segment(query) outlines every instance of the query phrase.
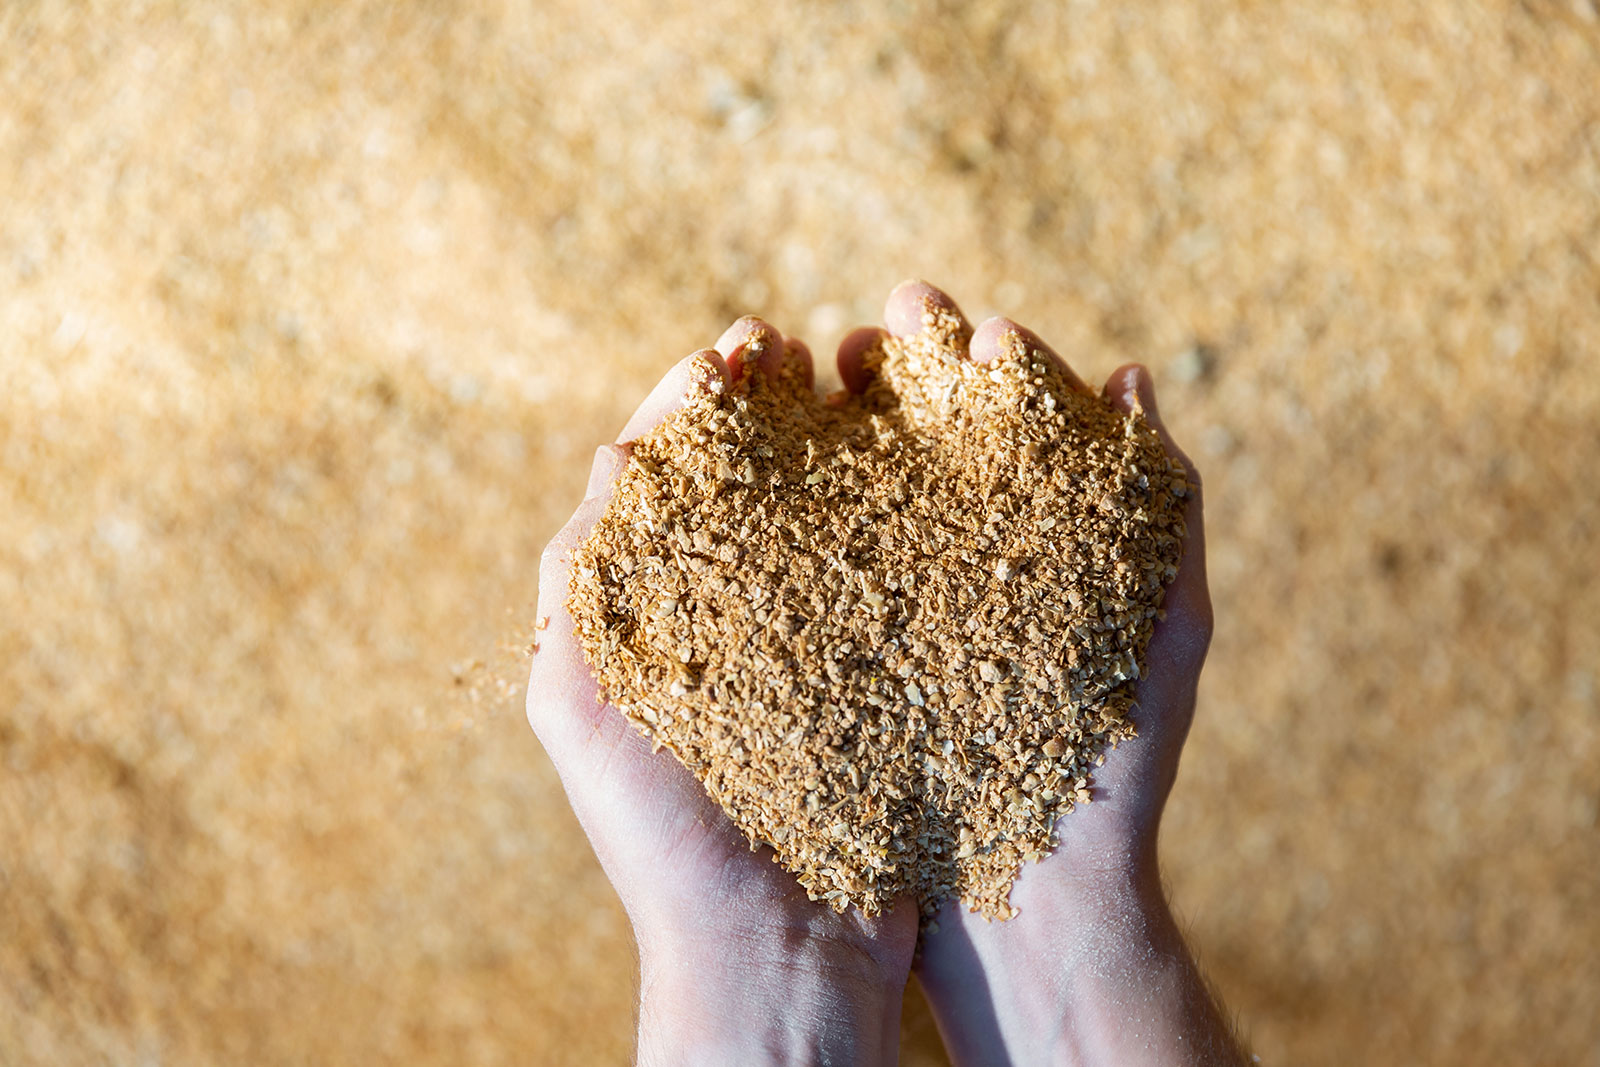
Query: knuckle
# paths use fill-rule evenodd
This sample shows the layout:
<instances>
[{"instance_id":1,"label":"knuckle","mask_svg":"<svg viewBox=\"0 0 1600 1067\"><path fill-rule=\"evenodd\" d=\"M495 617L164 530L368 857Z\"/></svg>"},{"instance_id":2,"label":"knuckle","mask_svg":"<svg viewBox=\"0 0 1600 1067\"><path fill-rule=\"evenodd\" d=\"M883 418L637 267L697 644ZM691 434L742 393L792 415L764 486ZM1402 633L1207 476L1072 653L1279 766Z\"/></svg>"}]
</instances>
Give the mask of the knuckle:
<instances>
[{"instance_id":1,"label":"knuckle","mask_svg":"<svg viewBox=\"0 0 1600 1067\"><path fill-rule=\"evenodd\" d=\"M1202 659L1210 648L1215 634L1215 622L1209 598L1207 598L1201 610L1197 615L1194 626L1195 642Z\"/></svg>"},{"instance_id":2,"label":"knuckle","mask_svg":"<svg viewBox=\"0 0 1600 1067\"><path fill-rule=\"evenodd\" d=\"M565 545L559 536L550 541L541 552L539 565L541 576L552 576L564 571L567 563Z\"/></svg>"},{"instance_id":3,"label":"knuckle","mask_svg":"<svg viewBox=\"0 0 1600 1067\"><path fill-rule=\"evenodd\" d=\"M1205 661L1211 645L1215 630L1214 616L1209 596L1205 595L1193 609L1185 620L1185 645L1191 659L1197 666Z\"/></svg>"}]
</instances>

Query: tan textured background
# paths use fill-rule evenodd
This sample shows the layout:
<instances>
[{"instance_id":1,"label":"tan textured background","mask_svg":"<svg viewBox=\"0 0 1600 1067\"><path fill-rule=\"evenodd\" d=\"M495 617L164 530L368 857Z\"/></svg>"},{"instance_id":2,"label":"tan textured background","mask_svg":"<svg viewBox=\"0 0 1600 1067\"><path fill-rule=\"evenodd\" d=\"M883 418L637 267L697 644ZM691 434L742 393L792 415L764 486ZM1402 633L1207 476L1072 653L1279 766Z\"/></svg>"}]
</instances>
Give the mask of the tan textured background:
<instances>
[{"instance_id":1,"label":"tan textured background","mask_svg":"<svg viewBox=\"0 0 1600 1067\"><path fill-rule=\"evenodd\" d=\"M531 611L537 549L577 499L589 457L664 367L752 309L826 350L906 275L944 283L977 315L1001 309L1035 326L1093 377L1132 357L1154 366L1171 423L1206 474L1219 633L1163 848L1176 901L1212 974L1268 1063L1600 1063L1600 486L1600 25L1593 2L823 4L589 2L376 5L23 3L0 6L0 1063L600 1063L628 1055L632 975L628 933L517 705L517 629ZM926 1013L912 1006L906 1062L938 1062Z\"/></svg>"}]
</instances>

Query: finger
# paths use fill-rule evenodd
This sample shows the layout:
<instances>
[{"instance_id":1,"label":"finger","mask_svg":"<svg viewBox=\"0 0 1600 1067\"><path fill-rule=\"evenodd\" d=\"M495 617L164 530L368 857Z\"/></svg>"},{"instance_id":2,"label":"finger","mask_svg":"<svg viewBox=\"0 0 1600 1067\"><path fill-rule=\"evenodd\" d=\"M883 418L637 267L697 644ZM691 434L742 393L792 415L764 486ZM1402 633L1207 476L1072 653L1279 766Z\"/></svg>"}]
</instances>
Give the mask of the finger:
<instances>
[{"instance_id":1,"label":"finger","mask_svg":"<svg viewBox=\"0 0 1600 1067\"><path fill-rule=\"evenodd\" d=\"M1167 589L1163 602L1166 617L1157 627L1149 652L1153 668L1157 659L1171 665L1171 670L1152 670L1153 680L1177 679L1197 673L1208 649L1213 623L1206 570L1202 480L1197 469L1173 439L1160 416L1153 381L1145 366L1130 364L1117 369L1106 382L1104 394L1120 411L1141 413L1147 423L1158 433L1165 449L1185 466L1189 487L1184 509L1185 541L1179 572ZM1140 686L1142 700L1160 685Z\"/></svg>"},{"instance_id":2,"label":"finger","mask_svg":"<svg viewBox=\"0 0 1600 1067\"><path fill-rule=\"evenodd\" d=\"M892 292L885 305L885 322L891 334L900 339L907 339L925 333L941 344L965 351L972 334L971 327L952 298L941 290L921 280L909 280L898 285Z\"/></svg>"},{"instance_id":3,"label":"finger","mask_svg":"<svg viewBox=\"0 0 1600 1067\"><path fill-rule=\"evenodd\" d=\"M528 718L554 761L570 760L599 733L617 734L621 716L599 716L598 688L577 644L573 621L567 609L572 553L585 541L609 504L612 488L631 451L630 444L703 391L720 392L727 385L727 370L720 354L710 349L694 353L671 368L629 419L620 436L623 443L598 447L585 491L585 498L567 524L557 533L541 555L538 611L546 626L531 670L527 703ZM579 708L576 716L561 710Z\"/></svg>"},{"instance_id":4,"label":"finger","mask_svg":"<svg viewBox=\"0 0 1600 1067\"><path fill-rule=\"evenodd\" d=\"M1064 360L1034 332L1006 317L993 317L980 324L973 334L969 347L970 359L977 364L988 364L1008 354L1019 344L1028 351L1044 356L1064 377L1071 388L1086 395L1092 395L1092 391Z\"/></svg>"},{"instance_id":5,"label":"finger","mask_svg":"<svg viewBox=\"0 0 1600 1067\"><path fill-rule=\"evenodd\" d=\"M611 486L627 461L629 451L627 446L612 444L598 446L585 490L585 500L604 496L608 498Z\"/></svg>"},{"instance_id":6,"label":"finger","mask_svg":"<svg viewBox=\"0 0 1600 1067\"><path fill-rule=\"evenodd\" d=\"M871 356L880 350L888 333L880 327L862 327L851 332L839 344L836 356L836 362L841 379L847 391L856 394L863 393L876 374Z\"/></svg>"},{"instance_id":7,"label":"finger","mask_svg":"<svg viewBox=\"0 0 1600 1067\"><path fill-rule=\"evenodd\" d=\"M1115 407L1125 412L1139 412L1150 426L1158 433L1166 450L1181 461L1190 474L1191 481L1197 490L1200 484L1199 473L1182 449L1174 441L1161 418L1153 380L1148 369L1139 363L1122 365L1108 377L1102 393Z\"/></svg>"},{"instance_id":8,"label":"finger","mask_svg":"<svg viewBox=\"0 0 1600 1067\"><path fill-rule=\"evenodd\" d=\"M656 751L649 740L617 709L604 703L569 607L574 555L589 537L610 504L613 471L626 462L627 446L612 445L599 449L589 483L601 490L584 501L541 556L538 606L543 627L530 672L526 702L527 719L562 783L571 804L604 866L620 852L639 844L637 831L642 812L650 825L670 823L675 814L686 813L703 823L715 821L717 810L693 775L669 753ZM644 840L657 841L663 834L645 834Z\"/></svg>"},{"instance_id":9,"label":"finger","mask_svg":"<svg viewBox=\"0 0 1600 1067\"><path fill-rule=\"evenodd\" d=\"M618 437L618 443L631 443L657 425L671 413L682 408L690 398L706 391L719 394L731 383L730 372L720 353L711 349L703 349L685 358L671 368L631 416Z\"/></svg>"},{"instance_id":10,"label":"finger","mask_svg":"<svg viewBox=\"0 0 1600 1067\"><path fill-rule=\"evenodd\" d=\"M776 378L785 351L784 338L773 326L756 316L745 316L733 323L716 342L715 349L725 358L731 384L742 380L751 364L757 366L771 378Z\"/></svg>"},{"instance_id":11,"label":"finger","mask_svg":"<svg viewBox=\"0 0 1600 1067\"><path fill-rule=\"evenodd\" d=\"M794 365L800 368L805 388L809 390L814 388L814 367L812 354L808 346L798 337L783 336L783 357L786 365Z\"/></svg>"},{"instance_id":12,"label":"finger","mask_svg":"<svg viewBox=\"0 0 1600 1067\"><path fill-rule=\"evenodd\" d=\"M1073 818L1083 832L1095 825L1130 819L1136 824L1153 826L1175 778L1184 742L1192 723L1198 681L1210 640L1213 622L1206 573L1202 494L1198 473L1173 440L1160 417L1153 382L1145 367L1133 363L1117 369L1106 382L1102 395L1121 412L1139 413L1159 436L1166 451L1186 468L1189 487L1184 502L1184 546L1178 572L1163 594L1161 618L1156 622L1143 656L1131 714L1138 736L1117 746L1093 776L1095 802Z\"/></svg>"},{"instance_id":13,"label":"finger","mask_svg":"<svg viewBox=\"0 0 1600 1067\"><path fill-rule=\"evenodd\" d=\"M527 697L527 717L558 771L572 767L598 730L608 725L611 716L603 716L597 684L584 658L567 605L573 551L584 542L604 512L610 498L608 491L585 500L541 555L537 611L544 627L531 669Z\"/></svg>"}]
</instances>

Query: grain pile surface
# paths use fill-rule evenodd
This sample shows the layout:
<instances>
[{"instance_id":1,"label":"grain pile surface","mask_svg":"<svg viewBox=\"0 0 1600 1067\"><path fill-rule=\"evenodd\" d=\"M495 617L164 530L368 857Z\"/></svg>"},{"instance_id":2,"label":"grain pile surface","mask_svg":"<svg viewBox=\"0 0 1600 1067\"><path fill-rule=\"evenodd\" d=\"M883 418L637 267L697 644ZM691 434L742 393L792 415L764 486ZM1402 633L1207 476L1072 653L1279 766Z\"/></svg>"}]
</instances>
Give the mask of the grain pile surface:
<instances>
[{"instance_id":1,"label":"grain pile surface","mask_svg":"<svg viewBox=\"0 0 1600 1067\"><path fill-rule=\"evenodd\" d=\"M1267 1064L1579 1064L1600 1042L1600 521L1600 93L1600 12L1592 0L1154 0L913 0L866 6L714 0L444 0L440 3L31 0L0 5L0 863L0 1063L360 1064L588 1067L630 1059L635 961L628 923L522 713L523 658L492 678L506 619L534 616L533 560L583 495L590 456L670 363L749 310L794 328L820 357L908 274L947 283L974 319L1002 310L1052 340L1092 382L1132 358L1150 363L1170 430L1203 471L1215 635L1161 841L1163 875L1207 973ZM912 987L900 1059L908 1067L946 1064L932 1017Z\"/></svg>"},{"instance_id":2,"label":"grain pile surface","mask_svg":"<svg viewBox=\"0 0 1600 1067\"><path fill-rule=\"evenodd\" d=\"M998 358L980 365L965 358L970 331L957 315L929 310L920 334L884 338L864 356L872 379L864 394L824 401L811 387L809 362L785 359L774 374L749 370L732 382L702 359L688 403L638 442L602 519L574 556L571 607L581 641L608 699L691 769L752 842L768 844L814 899L875 914L911 891L929 919L952 894L989 917L1012 915L1007 896L1020 864L1050 850L1055 820L1090 799L1089 777L1108 746L1134 733L1128 710L1163 591L1181 559L1188 474L1137 411L1125 413L1077 383L1052 357L1011 333Z\"/></svg>"}]
</instances>

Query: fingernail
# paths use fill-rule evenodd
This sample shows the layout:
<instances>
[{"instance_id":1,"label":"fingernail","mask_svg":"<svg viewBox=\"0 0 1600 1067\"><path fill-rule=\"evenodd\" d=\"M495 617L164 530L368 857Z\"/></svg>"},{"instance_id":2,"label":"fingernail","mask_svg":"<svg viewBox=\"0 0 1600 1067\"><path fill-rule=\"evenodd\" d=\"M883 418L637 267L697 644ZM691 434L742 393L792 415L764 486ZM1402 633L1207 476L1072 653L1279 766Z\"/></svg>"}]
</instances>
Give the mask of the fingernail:
<instances>
[{"instance_id":1,"label":"fingernail","mask_svg":"<svg viewBox=\"0 0 1600 1067\"><path fill-rule=\"evenodd\" d=\"M1133 376L1131 401L1136 402L1149 417L1159 418L1159 414L1152 377L1147 367L1138 364Z\"/></svg>"},{"instance_id":2,"label":"fingernail","mask_svg":"<svg viewBox=\"0 0 1600 1067\"><path fill-rule=\"evenodd\" d=\"M770 375L776 376L783 353L783 338L776 328L757 316L744 316L731 325L718 340L716 350L724 355L730 372L730 380L736 382L742 379L750 365L757 365Z\"/></svg>"},{"instance_id":3,"label":"fingernail","mask_svg":"<svg viewBox=\"0 0 1600 1067\"><path fill-rule=\"evenodd\" d=\"M1029 339L1013 321L1003 317L995 317L983 321L974 331L969 347L969 357L974 364L984 365L993 363L1005 354L1030 345Z\"/></svg>"},{"instance_id":4,"label":"fingernail","mask_svg":"<svg viewBox=\"0 0 1600 1067\"><path fill-rule=\"evenodd\" d=\"M692 401L699 395L706 393L719 395L725 391L729 377L729 370L721 354L714 349L702 349L692 354L689 382L684 393L684 401Z\"/></svg>"},{"instance_id":5,"label":"fingernail","mask_svg":"<svg viewBox=\"0 0 1600 1067\"><path fill-rule=\"evenodd\" d=\"M970 327L954 301L947 293L919 279L900 283L891 294L885 306L885 322L891 333L900 338L907 338L930 330L943 342L964 345L970 338Z\"/></svg>"}]
</instances>

